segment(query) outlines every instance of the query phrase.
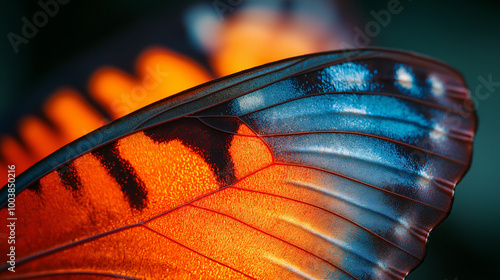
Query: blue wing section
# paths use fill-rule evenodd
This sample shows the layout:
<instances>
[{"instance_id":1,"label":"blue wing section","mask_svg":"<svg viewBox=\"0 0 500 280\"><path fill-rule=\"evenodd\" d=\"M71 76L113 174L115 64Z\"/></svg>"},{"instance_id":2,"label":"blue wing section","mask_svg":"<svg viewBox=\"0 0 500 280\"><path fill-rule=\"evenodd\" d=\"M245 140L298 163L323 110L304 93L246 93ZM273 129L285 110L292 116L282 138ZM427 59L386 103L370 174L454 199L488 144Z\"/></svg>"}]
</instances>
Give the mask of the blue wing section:
<instances>
[{"instance_id":1,"label":"blue wing section","mask_svg":"<svg viewBox=\"0 0 500 280\"><path fill-rule=\"evenodd\" d=\"M310 169L321 180L309 181L305 178L283 182L291 189L299 189L304 193L319 193L324 199L307 202L331 211L332 222L337 214L348 222L346 226L334 221L330 226L333 233L335 226L349 228L347 235L341 238L322 237L330 241L333 255L342 250L347 257L335 264L359 279L401 279L424 259L426 242L430 230L446 217L450 209L455 186L467 170L471 159L471 146L476 124L468 90L460 75L439 63L410 55L398 53L376 52L367 57L363 55L321 66L280 80L193 114L217 128L217 119L236 116L265 141L272 151L276 163Z\"/></svg>"}]
</instances>

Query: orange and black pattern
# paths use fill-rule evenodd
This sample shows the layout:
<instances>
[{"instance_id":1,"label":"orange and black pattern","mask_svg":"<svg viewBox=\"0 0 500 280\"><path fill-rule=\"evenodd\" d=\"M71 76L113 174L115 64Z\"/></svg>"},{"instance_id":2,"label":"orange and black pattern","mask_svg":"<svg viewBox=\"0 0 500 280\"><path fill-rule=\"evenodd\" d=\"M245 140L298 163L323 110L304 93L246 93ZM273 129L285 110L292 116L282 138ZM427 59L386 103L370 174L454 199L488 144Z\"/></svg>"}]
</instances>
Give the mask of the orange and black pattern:
<instances>
[{"instance_id":1,"label":"orange and black pattern","mask_svg":"<svg viewBox=\"0 0 500 280\"><path fill-rule=\"evenodd\" d=\"M130 279L227 279L231 278L294 279L402 279L424 259L427 235L449 212L455 187L470 165L472 143L476 125L475 115L464 110L471 105L470 95L460 75L445 65L427 58L396 51L378 50L355 50L308 55L280 61L210 82L152 104L115 121L62 148L36 164L18 177L17 211L18 215L16 278L105 279L115 277ZM13 274L3 265L0 277L11 278ZM7 219L6 207L0 209L0 218ZM5 187L0 195L6 198Z\"/></svg>"}]
</instances>

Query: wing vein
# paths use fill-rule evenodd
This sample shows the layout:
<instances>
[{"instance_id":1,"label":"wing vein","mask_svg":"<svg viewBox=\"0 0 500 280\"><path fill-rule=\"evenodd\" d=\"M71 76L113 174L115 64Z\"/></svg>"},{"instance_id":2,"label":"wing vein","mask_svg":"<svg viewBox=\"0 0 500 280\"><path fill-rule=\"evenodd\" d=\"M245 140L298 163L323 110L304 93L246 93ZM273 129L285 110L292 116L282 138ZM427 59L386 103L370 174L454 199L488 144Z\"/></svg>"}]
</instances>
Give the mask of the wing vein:
<instances>
[{"instance_id":1,"label":"wing vein","mask_svg":"<svg viewBox=\"0 0 500 280\"><path fill-rule=\"evenodd\" d=\"M227 217L236 221L242 224L260 232L271 237L283 242L289 245L315 257L329 264L354 279L358 279L352 275L348 272L327 260L319 256L318 256L311 252L287 241L283 239L266 232L256 227L238 219L228 214L223 213L216 210L211 209L191 204L191 206L197 208L208 211ZM236 188L234 189L238 189L240 188Z\"/></svg>"},{"instance_id":2,"label":"wing vein","mask_svg":"<svg viewBox=\"0 0 500 280\"><path fill-rule=\"evenodd\" d=\"M329 91L327 92L309 93L289 99L246 113L238 116L241 117L257 112L288 103L289 102L299 100L305 98L316 96L327 95L338 95L342 94L363 95L387 96L414 102L425 106L430 107L446 112L462 116L465 113L442 105L400 94L395 94L388 92L381 92L359 91ZM208 116L202 115L197 115L200 117L207 117Z\"/></svg>"},{"instance_id":3,"label":"wing vein","mask_svg":"<svg viewBox=\"0 0 500 280\"><path fill-rule=\"evenodd\" d=\"M244 191L253 192L276 197L292 201L313 207L327 212L348 222L362 229L392 246L418 260L422 259L418 257L383 237L363 226L353 221L348 218L336 213L332 211L316 205L302 201L298 200L292 198L279 195L260 191L247 189L238 187L231 187L231 188L240 190Z\"/></svg>"},{"instance_id":4,"label":"wing vein","mask_svg":"<svg viewBox=\"0 0 500 280\"><path fill-rule=\"evenodd\" d=\"M352 181L381 191L386 193L400 197L416 203L430 208L443 213L447 212L446 210L440 209L436 207L414 199L394 192L369 184L361 181L342 174L328 170L316 167L303 165L304 164L295 164L289 163L277 162L274 164L288 166L293 166L311 169L320 171L335 175Z\"/></svg>"},{"instance_id":5,"label":"wing vein","mask_svg":"<svg viewBox=\"0 0 500 280\"><path fill-rule=\"evenodd\" d=\"M237 269L232 267L212 258L205 255L181 243L154 229L150 227L145 224L142 224L142 226L151 231L169 240L170 241L175 243L182 247L191 251L209 260L219 264L230 269L247 277L252 279L256 279L255 278Z\"/></svg>"}]
</instances>

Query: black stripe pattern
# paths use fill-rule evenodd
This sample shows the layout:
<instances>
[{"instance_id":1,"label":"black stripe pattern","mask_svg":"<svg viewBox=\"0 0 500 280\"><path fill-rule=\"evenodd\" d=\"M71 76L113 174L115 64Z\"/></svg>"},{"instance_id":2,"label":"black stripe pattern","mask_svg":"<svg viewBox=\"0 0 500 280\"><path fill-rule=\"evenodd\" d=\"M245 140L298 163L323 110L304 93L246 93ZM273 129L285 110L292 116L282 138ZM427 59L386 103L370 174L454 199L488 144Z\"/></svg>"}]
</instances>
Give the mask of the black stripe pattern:
<instances>
[{"instance_id":1,"label":"black stripe pattern","mask_svg":"<svg viewBox=\"0 0 500 280\"><path fill-rule=\"evenodd\" d=\"M145 135L149 137L158 143L165 143L174 140L179 140L184 145L190 148L207 162L216 176L221 187L231 184L236 180L234 171L234 167L229 150L230 145L233 138L233 134L227 133L211 128L196 118L182 118L177 120L151 128L144 131ZM226 122L226 131L236 131L239 125L234 122Z\"/></svg>"},{"instance_id":2,"label":"black stripe pattern","mask_svg":"<svg viewBox=\"0 0 500 280\"><path fill-rule=\"evenodd\" d=\"M78 196L80 192L79 192L82 188L83 187L79 176L77 170L75 169L74 162L70 162L68 163L63 165L59 168L56 170L59 177L60 178L63 185L66 189L72 191L72 192L74 196Z\"/></svg>"},{"instance_id":3,"label":"black stripe pattern","mask_svg":"<svg viewBox=\"0 0 500 280\"><path fill-rule=\"evenodd\" d=\"M132 209L141 210L147 206L147 190L145 184L139 177L136 171L129 161L122 158L117 147L117 142L114 142L91 152L95 156L96 156L107 171L116 181L121 186L121 190L128 201Z\"/></svg>"}]
</instances>

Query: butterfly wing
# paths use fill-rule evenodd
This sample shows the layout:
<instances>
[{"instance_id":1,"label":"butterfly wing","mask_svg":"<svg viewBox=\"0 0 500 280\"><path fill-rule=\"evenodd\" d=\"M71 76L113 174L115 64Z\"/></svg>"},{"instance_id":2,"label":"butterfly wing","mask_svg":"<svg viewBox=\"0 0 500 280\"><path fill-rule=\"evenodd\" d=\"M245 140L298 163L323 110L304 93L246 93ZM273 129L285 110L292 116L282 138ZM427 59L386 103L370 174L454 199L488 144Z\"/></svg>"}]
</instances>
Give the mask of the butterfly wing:
<instances>
[{"instance_id":1,"label":"butterfly wing","mask_svg":"<svg viewBox=\"0 0 500 280\"><path fill-rule=\"evenodd\" d=\"M118 120L62 148L17 178L16 267L19 276L114 276L139 278L222 278L402 279L423 260L428 233L449 213L455 185L465 174L471 159L471 146L476 124L469 93L460 75L445 65L421 56L389 50L358 50L317 54L294 58L256 68L205 84L158 102ZM4 204L9 194L5 186L1 191ZM5 204L0 213L6 219L9 208ZM7 264L2 267L4 278L8 275Z\"/></svg>"}]
</instances>

